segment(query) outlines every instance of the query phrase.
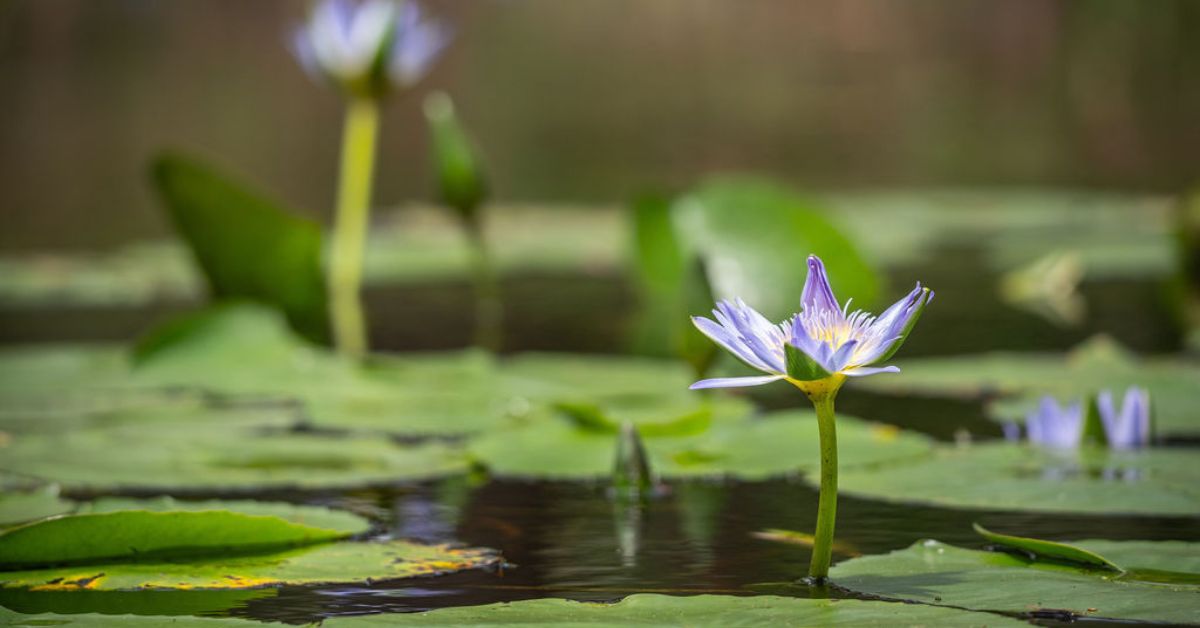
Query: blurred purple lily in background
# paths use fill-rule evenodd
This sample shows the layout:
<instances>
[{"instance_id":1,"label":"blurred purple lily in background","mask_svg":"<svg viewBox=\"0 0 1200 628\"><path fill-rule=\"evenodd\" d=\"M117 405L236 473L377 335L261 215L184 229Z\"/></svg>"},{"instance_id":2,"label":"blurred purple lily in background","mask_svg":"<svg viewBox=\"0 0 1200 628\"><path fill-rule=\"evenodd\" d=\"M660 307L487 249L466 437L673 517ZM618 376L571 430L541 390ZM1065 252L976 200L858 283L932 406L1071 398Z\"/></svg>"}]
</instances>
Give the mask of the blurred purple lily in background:
<instances>
[{"instance_id":1,"label":"blurred purple lily in background","mask_svg":"<svg viewBox=\"0 0 1200 628\"><path fill-rule=\"evenodd\" d=\"M330 319L336 348L346 357L361 358L369 349L366 320L360 296L366 233L369 227L371 186L379 128L380 102L390 92L410 88L420 80L450 40L449 28L426 17L417 1L367 0L358 3L348 0L324 0L314 6L308 23L295 31L292 49L307 72L337 85L348 96L341 151L340 176L327 282Z\"/></svg>"},{"instance_id":2,"label":"blurred purple lily in background","mask_svg":"<svg viewBox=\"0 0 1200 628\"><path fill-rule=\"evenodd\" d=\"M332 82L356 97L378 98L393 90L411 87L423 77L450 40L450 29L427 16L416 1L370 0L356 3L349 0L326 0L314 6L308 22L295 32L293 42L294 52L305 69L312 75Z\"/></svg>"},{"instance_id":3,"label":"blurred purple lily in background","mask_svg":"<svg viewBox=\"0 0 1200 628\"><path fill-rule=\"evenodd\" d=\"M1097 396L1097 407L1110 448L1118 449L1126 449L1142 447L1148 445L1151 439L1151 409L1148 391L1139 387L1131 387L1126 390L1120 411L1117 411L1111 390L1104 390Z\"/></svg>"},{"instance_id":4,"label":"blurred purple lily in background","mask_svg":"<svg viewBox=\"0 0 1200 628\"><path fill-rule=\"evenodd\" d=\"M1062 449L1078 448L1083 442L1090 423L1098 422L1105 443L1112 449L1132 449L1149 445L1151 440L1151 410L1149 394L1144 388L1130 386L1125 393L1120 409L1116 406L1113 393L1109 390L1103 390L1096 396L1094 405L1085 405L1082 400L1061 405L1052 397L1047 395L1041 398L1036 409L1027 415L1025 425L1026 436L1029 442L1043 446ZM1015 423L1004 427L1006 439L1015 441L1020 439L1020 428Z\"/></svg>"},{"instance_id":5,"label":"blurred purple lily in background","mask_svg":"<svg viewBox=\"0 0 1200 628\"><path fill-rule=\"evenodd\" d=\"M783 323L775 324L740 300L719 302L713 312L715 320L693 316L693 322L700 331L748 365L768 374L764 376L705 379L692 384L691 389L751 386L786 380L804 392L814 404L818 422L820 446L820 492L809 579L816 584L825 582L830 564L837 504L837 445L834 400L846 378L900 370L894 366L879 366L899 349L934 294L918 282L912 291L876 318L860 310L849 313L849 302L839 307L821 259L810 254L806 281L801 296L802 311Z\"/></svg>"},{"instance_id":6,"label":"blurred purple lily in background","mask_svg":"<svg viewBox=\"0 0 1200 628\"><path fill-rule=\"evenodd\" d=\"M1084 408L1082 402L1078 401L1061 405L1051 396L1044 396L1039 401L1037 408L1026 417L1026 430L1029 441L1040 445L1057 448L1076 448L1082 440L1084 428Z\"/></svg>"},{"instance_id":7,"label":"blurred purple lily in background","mask_svg":"<svg viewBox=\"0 0 1200 628\"><path fill-rule=\"evenodd\" d=\"M806 383L830 378L855 377L884 372L899 372L896 366L875 366L891 357L900 347L934 294L918 282L912 291L876 318L860 310L848 314L849 303L839 306L828 280L822 260L815 256L808 256L809 271L801 297L802 311L783 323L774 324L740 300L719 302L713 312L715 321L702 317L693 317L693 322L700 331L750 366L769 374L764 376L707 379L692 384L692 389L755 386L786 379L804 389L810 386Z\"/></svg>"}]
</instances>

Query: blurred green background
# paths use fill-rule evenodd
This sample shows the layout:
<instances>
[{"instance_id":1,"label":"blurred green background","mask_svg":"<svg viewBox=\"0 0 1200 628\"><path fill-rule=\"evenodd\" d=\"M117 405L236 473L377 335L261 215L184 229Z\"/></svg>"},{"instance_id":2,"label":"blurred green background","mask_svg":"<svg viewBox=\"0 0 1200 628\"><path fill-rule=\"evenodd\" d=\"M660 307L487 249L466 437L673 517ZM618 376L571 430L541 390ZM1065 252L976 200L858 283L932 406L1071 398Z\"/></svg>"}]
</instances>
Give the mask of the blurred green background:
<instances>
[{"instance_id":1,"label":"blurred green background","mask_svg":"<svg viewBox=\"0 0 1200 628\"><path fill-rule=\"evenodd\" d=\"M1047 185L1162 193L1179 192L1197 176L1200 139L1200 2L926 0L899 2L856 0L842 2L675 0L460 0L428 2L433 13L454 24L458 38L420 90L446 89L488 155L497 202L619 204L647 186L687 186L711 171L759 171L811 189L912 186ZM0 176L0 250L99 249L169 233L145 180L145 159L166 145L207 155L324 222L332 204L341 107L334 91L317 87L299 70L284 44L308 5L296 0L9 0L0 2ZM387 104L375 201L382 206L431 196L425 132L417 95Z\"/></svg>"}]
</instances>

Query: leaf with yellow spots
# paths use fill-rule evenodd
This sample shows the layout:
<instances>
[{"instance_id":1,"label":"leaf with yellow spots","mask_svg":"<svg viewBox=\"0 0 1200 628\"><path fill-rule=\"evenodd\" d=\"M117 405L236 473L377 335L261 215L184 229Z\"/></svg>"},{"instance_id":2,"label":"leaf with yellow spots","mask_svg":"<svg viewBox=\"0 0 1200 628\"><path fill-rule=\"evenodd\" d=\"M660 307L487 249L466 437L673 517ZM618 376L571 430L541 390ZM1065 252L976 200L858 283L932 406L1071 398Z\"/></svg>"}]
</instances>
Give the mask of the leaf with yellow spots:
<instances>
[{"instance_id":1,"label":"leaf with yellow spots","mask_svg":"<svg viewBox=\"0 0 1200 628\"><path fill-rule=\"evenodd\" d=\"M292 585L373 581L432 575L496 565L501 560L497 553L484 549L418 544L402 541L383 542L342 542L306 547L272 554L172 561L88 565L20 571L0 572L0 588L22 588L37 591L60 590L94 590L99 591L161 589L243 589Z\"/></svg>"}]
</instances>

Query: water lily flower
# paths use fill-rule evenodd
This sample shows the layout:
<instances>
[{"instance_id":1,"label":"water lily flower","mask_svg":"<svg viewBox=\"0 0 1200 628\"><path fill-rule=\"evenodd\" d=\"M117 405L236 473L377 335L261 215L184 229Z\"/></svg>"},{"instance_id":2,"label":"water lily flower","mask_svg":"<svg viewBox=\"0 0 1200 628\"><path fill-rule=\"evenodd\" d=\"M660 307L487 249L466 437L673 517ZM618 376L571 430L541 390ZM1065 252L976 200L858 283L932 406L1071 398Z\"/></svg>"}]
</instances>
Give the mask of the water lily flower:
<instances>
[{"instance_id":1,"label":"water lily flower","mask_svg":"<svg viewBox=\"0 0 1200 628\"><path fill-rule=\"evenodd\" d=\"M801 296L802 311L785 321L776 325L740 300L719 302L713 312L715 320L693 316L693 322L700 331L748 365L767 374L762 376L705 379L692 384L691 389L751 386L786 380L804 392L815 406L818 424L820 447L820 492L809 579L818 585L826 579L830 565L836 514L837 471L836 423L833 400L846 378L898 371L898 367L881 365L899 349L934 294L919 283L909 294L876 317L859 310L849 313L849 302L840 306L830 286L823 263L818 257L809 255L806 281Z\"/></svg>"},{"instance_id":2,"label":"water lily flower","mask_svg":"<svg viewBox=\"0 0 1200 628\"><path fill-rule=\"evenodd\" d=\"M1051 396L1042 397L1037 407L1026 416L1026 434L1028 441L1038 445L1063 449L1078 448L1091 433L1094 440L1099 440L1102 434L1104 443L1114 449L1130 449L1148 445L1151 439L1151 415L1149 394L1144 388L1130 387L1125 393L1120 409L1116 406L1113 393L1109 390L1103 390L1094 399L1096 403L1085 406L1084 401L1076 401L1061 405ZM1006 428L1006 435L1011 434L1011 428Z\"/></svg>"},{"instance_id":3,"label":"water lily flower","mask_svg":"<svg viewBox=\"0 0 1200 628\"><path fill-rule=\"evenodd\" d=\"M877 317L860 310L848 313L850 302L839 306L828 280L824 265L817 256L808 256L808 273L801 297L802 311L783 323L775 324L740 300L719 302L713 312L716 321L702 317L693 317L693 322L700 331L751 367L767 373L763 376L706 379L692 384L691 389L755 386L786 379L804 390L815 388L810 382L832 379L840 382L845 376L856 377L885 372L899 372L898 366L877 366L891 357L902 345L925 307L935 297L933 292L918 282L913 290Z\"/></svg>"},{"instance_id":4,"label":"water lily flower","mask_svg":"<svg viewBox=\"0 0 1200 628\"><path fill-rule=\"evenodd\" d=\"M1084 430L1084 410L1082 402L1078 401L1061 405L1052 396L1045 396L1040 399L1037 408L1026 417L1026 430L1029 441L1044 446L1059 448L1075 448L1081 443Z\"/></svg>"},{"instance_id":5,"label":"water lily flower","mask_svg":"<svg viewBox=\"0 0 1200 628\"><path fill-rule=\"evenodd\" d=\"M418 3L412 0L366 0L358 3L347 0L324 0L315 6L307 23L296 31L293 42L294 52L304 68L312 75L332 82L356 97L378 98L393 90L410 87L421 79L450 40L450 30L442 24L427 17Z\"/></svg>"},{"instance_id":6,"label":"water lily flower","mask_svg":"<svg viewBox=\"0 0 1200 628\"><path fill-rule=\"evenodd\" d=\"M1097 407L1109 446L1115 449L1126 449L1142 447L1148 445L1151 439L1151 409L1148 391L1139 387L1131 387L1126 390L1119 413L1116 409L1112 392L1107 390L1102 391L1097 398Z\"/></svg>"}]
</instances>

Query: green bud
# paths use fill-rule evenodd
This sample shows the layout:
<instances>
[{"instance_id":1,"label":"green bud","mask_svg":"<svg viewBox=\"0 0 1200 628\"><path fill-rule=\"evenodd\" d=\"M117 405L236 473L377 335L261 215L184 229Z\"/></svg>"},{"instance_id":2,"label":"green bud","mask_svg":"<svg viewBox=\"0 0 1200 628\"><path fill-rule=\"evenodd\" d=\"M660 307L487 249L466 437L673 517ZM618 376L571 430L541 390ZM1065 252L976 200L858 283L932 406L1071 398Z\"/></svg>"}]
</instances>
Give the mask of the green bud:
<instances>
[{"instance_id":1,"label":"green bud","mask_svg":"<svg viewBox=\"0 0 1200 628\"><path fill-rule=\"evenodd\" d=\"M487 185L482 167L482 159L478 151L457 118L452 100L444 93L437 92L428 96L424 103L424 113L431 133L431 146L441 201L456 210L465 221L475 223L476 212L487 196Z\"/></svg>"}]
</instances>

